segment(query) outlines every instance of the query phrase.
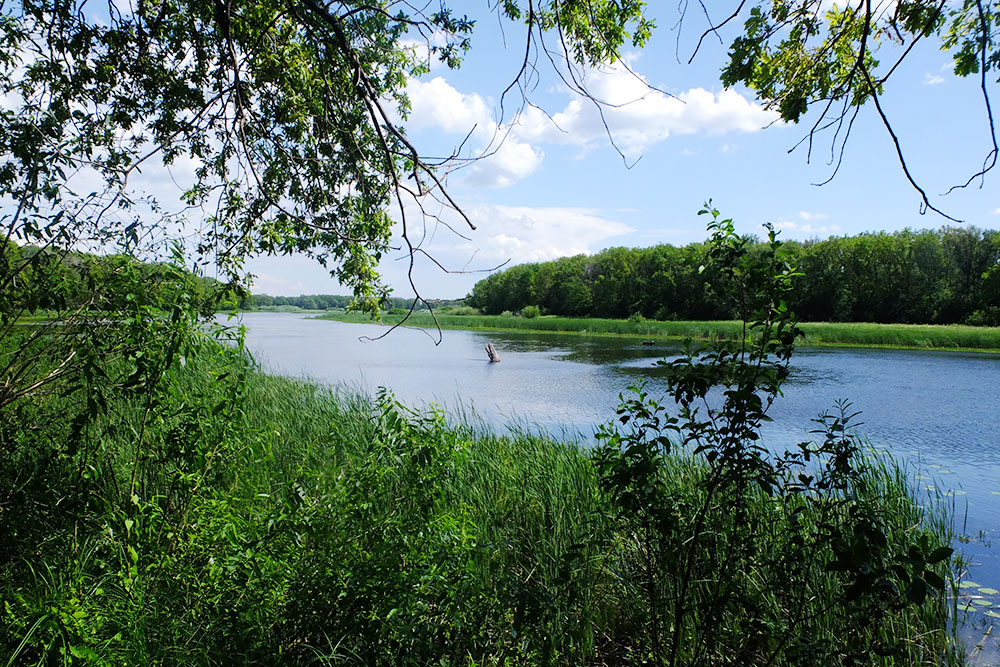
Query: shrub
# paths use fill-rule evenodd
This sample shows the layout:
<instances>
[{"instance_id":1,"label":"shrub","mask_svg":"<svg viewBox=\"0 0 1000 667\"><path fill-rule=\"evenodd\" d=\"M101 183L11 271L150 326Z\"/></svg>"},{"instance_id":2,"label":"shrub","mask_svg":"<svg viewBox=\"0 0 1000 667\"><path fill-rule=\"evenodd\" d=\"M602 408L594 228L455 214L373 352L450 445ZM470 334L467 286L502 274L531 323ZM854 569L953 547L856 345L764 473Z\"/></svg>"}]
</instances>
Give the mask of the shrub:
<instances>
[{"instance_id":1,"label":"shrub","mask_svg":"<svg viewBox=\"0 0 1000 667\"><path fill-rule=\"evenodd\" d=\"M617 418L599 430L595 462L632 558L635 583L645 600L646 617L640 626L649 643L636 661L662 665L717 664L870 664L871 655L899 658L898 664L957 662L956 656L932 642L905 640L929 608L942 624L947 617L943 590L950 575L948 535L917 507L904 480L889 463L866 456L857 437L850 435L852 415L846 402L819 418L818 439L777 454L761 444L761 426L788 375L791 356L800 331L784 300L798 271L785 262L773 228L761 252L750 252L749 242L708 205L710 240L707 260L718 275L714 289L733 300L749 334L745 339L717 341L664 362L669 401L656 402L639 386L622 399ZM705 400L718 391L720 400ZM676 401L677 416L668 412Z\"/></svg>"},{"instance_id":2,"label":"shrub","mask_svg":"<svg viewBox=\"0 0 1000 667\"><path fill-rule=\"evenodd\" d=\"M973 326L1000 326L1000 307L991 307L989 308L974 311L969 317L966 323Z\"/></svg>"},{"instance_id":3,"label":"shrub","mask_svg":"<svg viewBox=\"0 0 1000 667\"><path fill-rule=\"evenodd\" d=\"M521 313L522 317L530 319L539 317L541 314L540 308L535 305L529 305L522 308Z\"/></svg>"}]
</instances>

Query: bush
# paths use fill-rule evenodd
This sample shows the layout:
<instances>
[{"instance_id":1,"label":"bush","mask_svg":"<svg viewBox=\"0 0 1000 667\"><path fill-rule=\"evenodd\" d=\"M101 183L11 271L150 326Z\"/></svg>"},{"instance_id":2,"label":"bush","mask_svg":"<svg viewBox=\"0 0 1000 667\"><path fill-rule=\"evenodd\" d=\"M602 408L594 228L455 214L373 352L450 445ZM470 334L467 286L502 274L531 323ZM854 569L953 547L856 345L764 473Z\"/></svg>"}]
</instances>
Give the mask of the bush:
<instances>
[{"instance_id":1,"label":"bush","mask_svg":"<svg viewBox=\"0 0 1000 667\"><path fill-rule=\"evenodd\" d=\"M529 305L524 307L521 311L521 315L522 317L530 319L539 317L541 314L540 308L535 305Z\"/></svg>"},{"instance_id":2,"label":"bush","mask_svg":"<svg viewBox=\"0 0 1000 667\"><path fill-rule=\"evenodd\" d=\"M631 552L632 581L645 599L644 618L639 626L648 643L634 661L663 665L722 664L872 664L871 655L898 659L877 664L957 663L960 659L947 642L905 639L930 616L941 630L948 621L944 589L953 575L948 518L919 509L904 476L890 462L867 456L859 439L850 434L852 416L847 402L818 419L818 442L804 442L783 453L762 446L760 429L787 376L795 343L801 332L784 299L799 272L784 261L773 228L761 252L749 253L747 238L736 235L732 224L709 206L709 261L721 277L715 288L732 299L749 334L745 339L716 341L700 349L687 348L678 360L662 361L669 400L655 401L639 385L623 396L617 418L601 428L593 456L627 550ZM724 400L706 402L709 392L720 392Z\"/></svg>"},{"instance_id":3,"label":"bush","mask_svg":"<svg viewBox=\"0 0 1000 667\"><path fill-rule=\"evenodd\" d=\"M973 326L1000 326L1000 308L995 307L974 311L969 317L966 323Z\"/></svg>"}]
</instances>

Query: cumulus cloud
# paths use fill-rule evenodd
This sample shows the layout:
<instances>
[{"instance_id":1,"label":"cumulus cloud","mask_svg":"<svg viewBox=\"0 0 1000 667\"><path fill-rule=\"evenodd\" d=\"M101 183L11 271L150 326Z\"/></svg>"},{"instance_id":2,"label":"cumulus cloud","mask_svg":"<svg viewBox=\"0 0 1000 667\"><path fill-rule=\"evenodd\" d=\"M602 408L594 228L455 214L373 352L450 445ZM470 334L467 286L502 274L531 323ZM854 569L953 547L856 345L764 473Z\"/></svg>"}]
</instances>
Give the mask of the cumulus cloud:
<instances>
[{"instance_id":1,"label":"cumulus cloud","mask_svg":"<svg viewBox=\"0 0 1000 667\"><path fill-rule=\"evenodd\" d=\"M493 205L476 211L483 240L480 255L487 259L505 260L509 258L515 263L544 261L560 257L591 253L604 247L608 239L635 231L626 224L606 218L597 210L583 208L561 207L536 208Z\"/></svg>"},{"instance_id":2,"label":"cumulus cloud","mask_svg":"<svg viewBox=\"0 0 1000 667\"><path fill-rule=\"evenodd\" d=\"M720 135L736 132L753 132L777 121L777 115L733 90L714 92L701 88L693 88L673 96L651 88L641 76L620 64L612 67L586 70L582 77L584 86L594 98L605 103L600 109L594 102L565 92L571 97L562 109L550 115L530 105L515 118L501 125L495 120L491 102L476 93L461 93L440 76L427 80L412 80L407 87L412 106L407 126L416 130L432 128L462 140L471 133L473 149L487 156L470 170L471 183L496 187L506 186L535 172L542 164L545 144L575 146L585 151L608 142L608 131L617 146L631 158L637 157L648 148L673 136L695 134Z\"/></svg>"},{"instance_id":3,"label":"cumulus cloud","mask_svg":"<svg viewBox=\"0 0 1000 667\"><path fill-rule=\"evenodd\" d=\"M462 269L472 257L478 269L509 260L513 263L536 262L579 254L589 254L610 245L609 239L636 231L631 227L617 220L606 212L595 209L578 207L535 207L502 205L482 203L466 206L463 210L477 230L469 241L450 233L440 234L430 228L418 235L413 228L409 233L411 239L426 238L425 250L439 259L451 269ZM453 229L460 230L465 224L453 210L445 209L439 213L439 219ZM415 207L407 206L410 224L415 224L419 212ZM397 226L396 235L402 231Z\"/></svg>"},{"instance_id":4,"label":"cumulus cloud","mask_svg":"<svg viewBox=\"0 0 1000 667\"><path fill-rule=\"evenodd\" d=\"M484 99L478 94L463 94L450 85L443 77L437 76L427 81L411 79L407 86L407 92L411 105L411 110L407 123L408 127L415 129L433 127L448 133L467 133L475 128L479 132L493 124L491 110Z\"/></svg>"},{"instance_id":5,"label":"cumulus cloud","mask_svg":"<svg viewBox=\"0 0 1000 667\"><path fill-rule=\"evenodd\" d=\"M488 187L506 187L534 173L541 165L545 155L541 150L513 137L509 137L497 144L490 155L483 161L474 163L470 169L468 180L470 184Z\"/></svg>"}]
</instances>

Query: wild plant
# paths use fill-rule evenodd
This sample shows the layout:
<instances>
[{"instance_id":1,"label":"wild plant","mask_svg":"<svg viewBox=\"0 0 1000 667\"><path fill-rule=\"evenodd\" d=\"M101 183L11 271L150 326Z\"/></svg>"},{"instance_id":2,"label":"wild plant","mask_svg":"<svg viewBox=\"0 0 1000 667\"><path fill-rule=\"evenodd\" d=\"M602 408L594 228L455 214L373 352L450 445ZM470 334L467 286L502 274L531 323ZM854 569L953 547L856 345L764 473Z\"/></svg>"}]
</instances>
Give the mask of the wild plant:
<instances>
[{"instance_id":1,"label":"wild plant","mask_svg":"<svg viewBox=\"0 0 1000 667\"><path fill-rule=\"evenodd\" d=\"M766 243L755 245L709 204L699 214L710 215L708 252L699 271L710 273L713 289L730 299L743 324L743 336L694 348L689 344L677 360L659 362L666 372L667 400L654 400L641 384L622 397L617 420L600 428L594 460L618 521L632 538L622 547L636 554L634 576L646 599L645 647L637 658L661 665L700 664L861 664L876 656L910 665L914 657L944 659L946 640L926 646L896 641L909 605L942 604L943 570L952 550L907 516L894 515L886 496L901 491L881 482L870 484L872 462L851 430L849 403L819 418L813 439L786 451L774 451L765 445L761 429L788 376L799 328L784 299L799 272L786 261L776 231L768 225Z\"/></svg>"}]
</instances>

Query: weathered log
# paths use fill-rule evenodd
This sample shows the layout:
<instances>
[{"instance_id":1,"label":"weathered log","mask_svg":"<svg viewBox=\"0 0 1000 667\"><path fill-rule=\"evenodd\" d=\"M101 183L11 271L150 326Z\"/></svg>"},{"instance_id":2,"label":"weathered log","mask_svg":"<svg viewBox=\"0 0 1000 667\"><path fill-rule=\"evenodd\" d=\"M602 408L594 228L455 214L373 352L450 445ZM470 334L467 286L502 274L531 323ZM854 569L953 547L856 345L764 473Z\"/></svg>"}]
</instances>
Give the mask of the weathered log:
<instances>
[{"instance_id":1,"label":"weathered log","mask_svg":"<svg viewBox=\"0 0 1000 667\"><path fill-rule=\"evenodd\" d=\"M500 360L499 355L491 342L485 348L491 362L499 362Z\"/></svg>"}]
</instances>

